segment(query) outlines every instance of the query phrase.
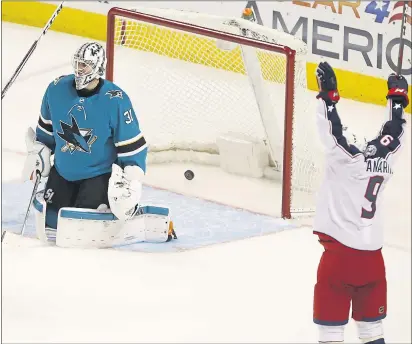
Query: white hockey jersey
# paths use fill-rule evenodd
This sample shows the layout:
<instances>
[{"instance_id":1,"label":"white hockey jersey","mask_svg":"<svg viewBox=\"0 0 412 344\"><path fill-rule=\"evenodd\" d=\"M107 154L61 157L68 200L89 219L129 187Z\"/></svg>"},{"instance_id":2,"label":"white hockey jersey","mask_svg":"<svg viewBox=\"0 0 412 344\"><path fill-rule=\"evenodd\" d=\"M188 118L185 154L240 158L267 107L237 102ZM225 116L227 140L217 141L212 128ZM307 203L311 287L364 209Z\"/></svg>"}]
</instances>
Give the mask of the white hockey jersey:
<instances>
[{"instance_id":1,"label":"white hockey jersey","mask_svg":"<svg viewBox=\"0 0 412 344\"><path fill-rule=\"evenodd\" d=\"M346 139L343 135L341 122L334 104L319 99L317 110L317 125L321 141L325 148L325 165L324 178L318 193L314 226L314 232L327 234L346 246L361 250L379 250L383 245L383 226L381 201L385 187L393 173L392 168L394 160L401 146L404 136L404 126L406 122L404 118L404 111L401 103L388 101L387 110L388 117L377 137L368 143L366 150L362 152L354 146L348 144Z\"/></svg>"}]
</instances>

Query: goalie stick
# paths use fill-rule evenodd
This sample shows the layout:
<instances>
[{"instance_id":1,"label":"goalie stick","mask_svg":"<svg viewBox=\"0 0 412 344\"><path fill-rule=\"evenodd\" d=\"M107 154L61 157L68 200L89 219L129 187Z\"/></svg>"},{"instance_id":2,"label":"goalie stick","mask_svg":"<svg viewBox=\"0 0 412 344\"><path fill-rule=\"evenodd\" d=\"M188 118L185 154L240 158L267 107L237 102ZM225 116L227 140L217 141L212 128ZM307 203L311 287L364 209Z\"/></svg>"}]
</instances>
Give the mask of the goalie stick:
<instances>
[{"instance_id":1,"label":"goalie stick","mask_svg":"<svg viewBox=\"0 0 412 344\"><path fill-rule=\"evenodd\" d=\"M41 174L39 170L36 170L36 179L35 183L29 203L26 213L23 223L21 231L21 233L19 233L23 236L27 221L33 201L37 191L41 178Z\"/></svg>"},{"instance_id":2,"label":"goalie stick","mask_svg":"<svg viewBox=\"0 0 412 344\"><path fill-rule=\"evenodd\" d=\"M43 29L41 34L37 40L33 42L33 43L29 50L26 54L21 62L8 82L2 91L1 98L3 99L6 93L11 86L17 78L18 76L33 53L41 39L47 32L58 15L63 7L63 5L64 1L62 1L56 9L55 11Z\"/></svg>"},{"instance_id":3,"label":"goalie stick","mask_svg":"<svg viewBox=\"0 0 412 344\"><path fill-rule=\"evenodd\" d=\"M24 235L24 232L31 207L35 196L39 185L41 180L41 174L39 170L36 170L36 179L35 184L33 188L32 194L27 208L24 220L22 226L21 230L20 235ZM1 238L1 242L3 242L6 232L7 231L3 231Z\"/></svg>"}]
</instances>

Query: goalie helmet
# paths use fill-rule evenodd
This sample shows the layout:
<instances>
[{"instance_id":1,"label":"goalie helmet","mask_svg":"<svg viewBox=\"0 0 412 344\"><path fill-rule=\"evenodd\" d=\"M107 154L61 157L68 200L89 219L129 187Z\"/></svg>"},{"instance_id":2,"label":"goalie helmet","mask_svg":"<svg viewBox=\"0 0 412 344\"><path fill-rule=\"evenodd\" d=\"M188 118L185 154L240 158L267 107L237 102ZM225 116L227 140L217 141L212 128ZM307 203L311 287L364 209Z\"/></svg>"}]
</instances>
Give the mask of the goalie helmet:
<instances>
[{"instance_id":1,"label":"goalie helmet","mask_svg":"<svg viewBox=\"0 0 412 344\"><path fill-rule=\"evenodd\" d=\"M355 146L357 148L363 153L366 149L368 145L368 142L366 138L358 136L352 132L351 132L347 126L343 126L342 128L343 132L348 144L351 145Z\"/></svg>"},{"instance_id":2,"label":"goalie helmet","mask_svg":"<svg viewBox=\"0 0 412 344\"><path fill-rule=\"evenodd\" d=\"M99 78L103 77L105 72L106 62L105 52L103 46L96 42L89 42L82 45L75 53L72 60L72 65L74 70L76 89L80 90L84 88L92 81Z\"/></svg>"}]
</instances>

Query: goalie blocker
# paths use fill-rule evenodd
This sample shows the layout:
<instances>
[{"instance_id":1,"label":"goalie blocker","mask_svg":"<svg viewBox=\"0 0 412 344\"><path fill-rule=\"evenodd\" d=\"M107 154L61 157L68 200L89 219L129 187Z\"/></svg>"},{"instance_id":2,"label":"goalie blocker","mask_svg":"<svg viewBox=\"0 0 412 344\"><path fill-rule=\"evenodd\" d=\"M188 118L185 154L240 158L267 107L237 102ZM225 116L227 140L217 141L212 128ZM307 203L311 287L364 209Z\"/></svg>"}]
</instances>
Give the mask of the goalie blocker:
<instances>
[{"instance_id":1,"label":"goalie blocker","mask_svg":"<svg viewBox=\"0 0 412 344\"><path fill-rule=\"evenodd\" d=\"M143 206L139 208L134 217L126 221L120 221L109 210L103 211L92 209L65 207L60 209L58 213L57 230L46 227L46 212L47 204L44 200L43 195L43 191L39 191L33 201L33 207L35 215L36 236L43 242L55 242L57 246L69 248L107 248L124 246L142 242L155 243L167 242L173 239L177 239L170 216L169 208L154 206Z\"/></svg>"}]
</instances>

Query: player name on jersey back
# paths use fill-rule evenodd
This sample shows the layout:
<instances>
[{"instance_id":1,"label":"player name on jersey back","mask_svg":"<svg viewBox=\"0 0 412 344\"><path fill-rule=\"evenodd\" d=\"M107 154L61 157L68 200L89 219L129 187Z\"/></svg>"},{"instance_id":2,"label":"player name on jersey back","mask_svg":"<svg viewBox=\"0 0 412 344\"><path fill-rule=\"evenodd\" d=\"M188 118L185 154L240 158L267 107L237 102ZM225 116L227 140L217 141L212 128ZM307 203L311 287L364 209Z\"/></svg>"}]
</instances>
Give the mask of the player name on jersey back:
<instances>
[{"instance_id":1,"label":"player name on jersey back","mask_svg":"<svg viewBox=\"0 0 412 344\"><path fill-rule=\"evenodd\" d=\"M376 158L374 159L368 159L366 162L366 172L376 173L387 174L393 174L393 172L389 164L385 159L380 158Z\"/></svg>"}]
</instances>

